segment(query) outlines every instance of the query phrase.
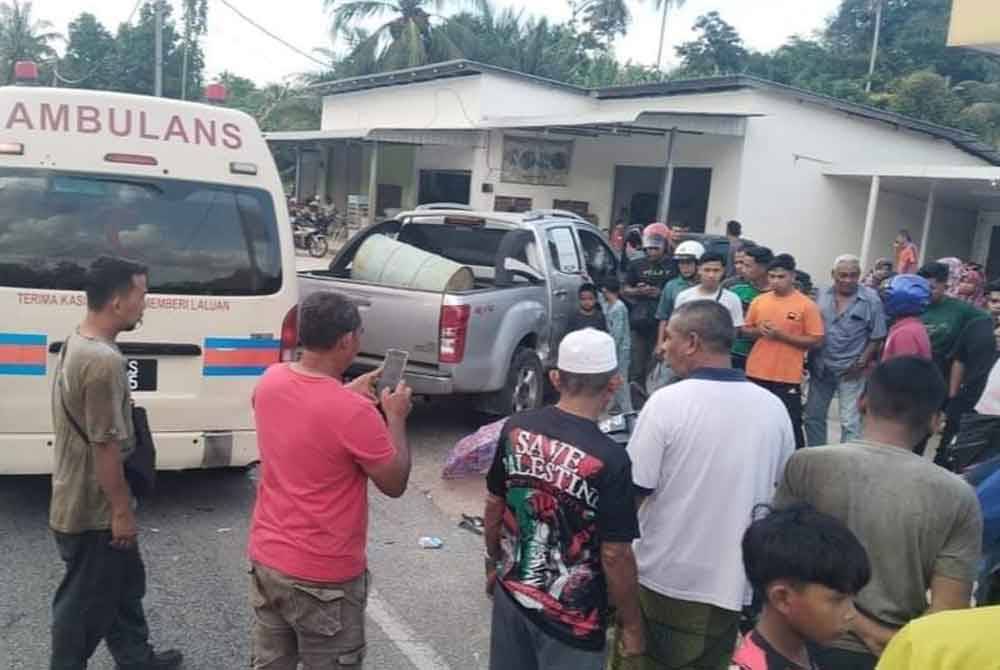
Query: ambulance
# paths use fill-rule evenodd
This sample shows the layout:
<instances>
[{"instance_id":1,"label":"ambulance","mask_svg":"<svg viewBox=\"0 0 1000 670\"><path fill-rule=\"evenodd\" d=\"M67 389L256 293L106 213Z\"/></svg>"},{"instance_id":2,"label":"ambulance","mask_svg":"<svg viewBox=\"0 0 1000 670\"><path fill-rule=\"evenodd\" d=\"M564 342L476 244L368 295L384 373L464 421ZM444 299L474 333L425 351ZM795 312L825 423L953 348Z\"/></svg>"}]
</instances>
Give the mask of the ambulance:
<instances>
[{"instance_id":1,"label":"ambulance","mask_svg":"<svg viewBox=\"0 0 1000 670\"><path fill-rule=\"evenodd\" d=\"M292 358L297 342L297 290L293 241L279 175L261 133L251 116L221 106L115 93L29 86L0 87L0 474L42 474L52 472L53 445L50 391L61 345L85 315L84 276L92 260L104 255L125 257L149 267L149 291L144 319L138 329L118 337L135 403L147 408L161 470L241 466L258 459L250 398L257 379L270 364Z\"/></svg>"}]
</instances>

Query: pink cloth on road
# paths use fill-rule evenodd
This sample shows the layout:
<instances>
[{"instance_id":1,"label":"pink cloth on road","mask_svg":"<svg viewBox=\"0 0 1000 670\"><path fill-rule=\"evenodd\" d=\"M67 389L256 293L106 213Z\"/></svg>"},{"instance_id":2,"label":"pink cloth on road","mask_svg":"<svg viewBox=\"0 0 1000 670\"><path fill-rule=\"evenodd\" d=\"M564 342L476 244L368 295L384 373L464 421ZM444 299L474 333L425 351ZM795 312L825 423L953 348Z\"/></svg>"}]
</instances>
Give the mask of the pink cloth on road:
<instances>
[{"instance_id":1,"label":"pink cloth on road","mask_svg":"<svg viewBox=\"0 0 1000 670\"><path fill-rule=\"evenodd\" d=\"M345 582L365 572L368 517L367 476L361 465L381 465L395 456L396 451L387 428L373 403L332 378L302 375L286 364L270 366L254 390L254 411L261 462L261 475L250 533L249 552L251 560L293 577L314 582Z\"/></svg>"},{"instance_id":2,"label":"pink cloth on road","mask_svg":"<svg viewBox=\"0 0 1000 670\"><path fill-rule=\"evenodd\" d=\"M933 359L931 345L926 328L919 317L909 316L899 320L890 328L882 354L881 361L886 361L896 357L907 356L916 356L929 360Z\"/></svg>"}]
</instances>

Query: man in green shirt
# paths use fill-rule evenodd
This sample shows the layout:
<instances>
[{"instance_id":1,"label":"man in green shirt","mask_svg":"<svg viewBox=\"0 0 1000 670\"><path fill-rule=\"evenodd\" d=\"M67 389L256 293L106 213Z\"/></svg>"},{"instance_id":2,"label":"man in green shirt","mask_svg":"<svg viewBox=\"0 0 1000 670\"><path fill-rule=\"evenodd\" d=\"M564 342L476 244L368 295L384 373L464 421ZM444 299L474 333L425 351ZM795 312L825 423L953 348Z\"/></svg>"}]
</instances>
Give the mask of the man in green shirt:
<instances>
[{"instance_id":1,"label":"man in green shirt","mask_svg":"<svg viewBox=\"0 0 1000 670\"><path fill-rule=\"evenodd\" d=\"M774 257L773 253L769 248L761 246L747 246L742 249L743 261L739 266L739 275L734 282L724 284L724 287L736 294L740 298L745 315L749 310L750 304L762 293L769 289L768 268ZM732 351L733 368L745 369L747 359L755 341L746 337L740 332L735 341Z\"/></svg>"},{"instance_id":2,"label":"man in green shirt","mask_svg":"<svg viewBox=\"0 0 1000 670\"><path fill-rule=\"evenodd\" d=\"M946 407L946 426L942 434L941 445L948 445L957 432L962 415L973 411L984 389L989 372L995 359L995 346L992 334L992 320L989 314L968 303L945 295L950 271L944 263L930 262L921 267L918 274L929 281L931 288L931 302L921 318L927 330L931 342L933 358L948 385L948 401ZM939 457L944 456L945 450L939 448Z\"/></svg>"}]
</instances>

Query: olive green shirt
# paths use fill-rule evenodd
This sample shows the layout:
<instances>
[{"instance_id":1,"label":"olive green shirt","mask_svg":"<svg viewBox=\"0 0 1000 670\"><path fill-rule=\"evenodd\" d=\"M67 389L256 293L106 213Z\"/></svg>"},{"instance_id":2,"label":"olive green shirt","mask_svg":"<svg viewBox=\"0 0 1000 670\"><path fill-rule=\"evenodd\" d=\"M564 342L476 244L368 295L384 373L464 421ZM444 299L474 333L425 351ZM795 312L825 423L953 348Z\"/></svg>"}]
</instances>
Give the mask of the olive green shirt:
<instances>
[{"instance_id":1,"label":"olive green shirt","mask_svg":"<svg viewBox=\"0 0 1000 670\"><path fill-rule=\"evenodd\" d=\"M54 460L49 524L54 531L71 534L109 529L111 525L110 503L99 484L96 475L96 445L113 442L119 444L123 461L134 451L135 439L131 413L131 398L126 372L126 360L113 342L87 337L75 333L68 338L56 373L53 388L52 406L54 433ZM66 416L67 410L88 439L83 437Z\"/></svg>"}]
</instances>

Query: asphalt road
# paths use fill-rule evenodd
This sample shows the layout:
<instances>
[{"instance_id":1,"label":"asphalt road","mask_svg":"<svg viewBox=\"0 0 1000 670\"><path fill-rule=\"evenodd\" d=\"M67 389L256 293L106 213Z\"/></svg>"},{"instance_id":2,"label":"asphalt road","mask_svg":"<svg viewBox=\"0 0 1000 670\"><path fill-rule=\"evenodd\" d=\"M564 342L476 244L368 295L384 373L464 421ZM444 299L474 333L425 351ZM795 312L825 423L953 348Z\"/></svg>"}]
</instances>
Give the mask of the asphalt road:
<instances>
[{"instance_id":1,"label":"asphalt road","mask_svg":"<svg viewBox=\"0 0 1000 670\"><path fill-rule=\"evenodd\" d=\"M368 561L374 578L368 613L368 668L411 670L487 668L490 604L482 591L482 538L457 527L460 512L482 514L483 480L441 482L439 475L444 456L458 438L476 428L484 419L443 402L418 405L410 422L415 465L409 490L402 499L389 500L372 488ZM213 670L249 667L251 612L247 603L245 544L255 485L245 470L162 473L155 498L140 510L141 544L148 570L147 612L156 646L183 649L186 670ZM63 571L47 528L48 479L44 477L0 478L0 668L4 670L45 670L48 661L50 600ZM102 645L89 666L95 670L113 670L113 664ZM445 540L441 550L423 550L416 544L421 535L435 535Z\"/></svg>"}]
</instances>

